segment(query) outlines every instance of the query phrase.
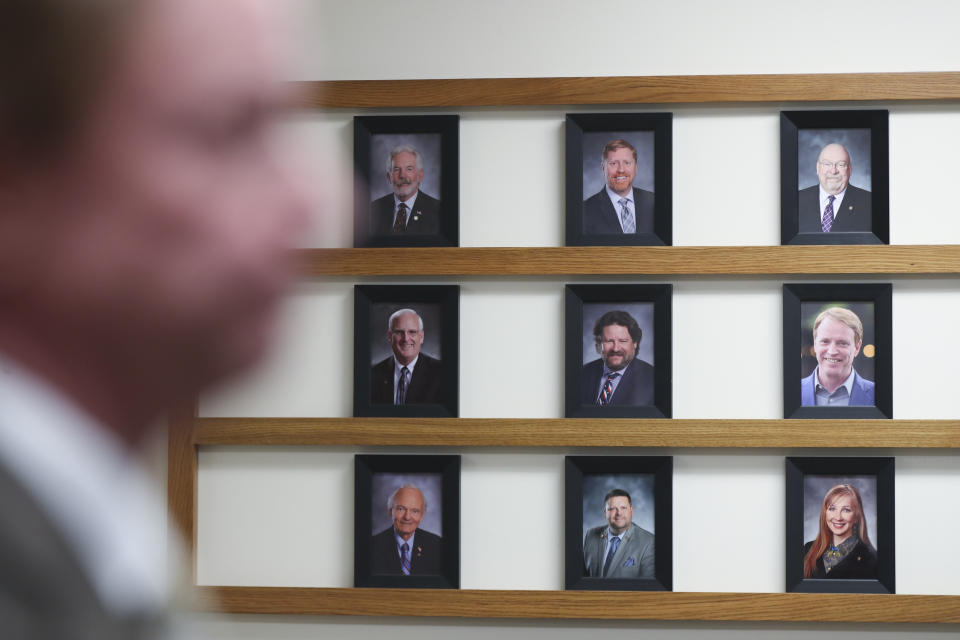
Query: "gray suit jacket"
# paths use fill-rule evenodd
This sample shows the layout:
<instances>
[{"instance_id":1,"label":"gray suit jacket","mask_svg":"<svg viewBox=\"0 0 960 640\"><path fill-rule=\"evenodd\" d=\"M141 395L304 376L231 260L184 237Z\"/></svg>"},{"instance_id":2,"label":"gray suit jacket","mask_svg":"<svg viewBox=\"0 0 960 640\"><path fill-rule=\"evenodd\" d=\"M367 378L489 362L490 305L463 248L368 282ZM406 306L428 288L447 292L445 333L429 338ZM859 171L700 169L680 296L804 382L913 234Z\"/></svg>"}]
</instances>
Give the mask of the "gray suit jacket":
<instances>
[{"instance_id":1,"label":"gray suit jacket","mask_svg":"<svg viewBox=\"0 0 960 640\"><path fill-rule=\"evenodd\" d=\"M654 535L632 522L621 538L621 542L611 562L607 576L601 576L605 560L605 547L609 532L607 524L588 531L584 539L583 551L584 555L585 575L591 577L622 578L651 578L655 576L655 558Z\"/></svg>"},{"instance_id":2,"label":"gray suit jacket","mask_svg":"<svg viewBox=\"0 0 960 640\"><path fill-rule=\"evenodd\" d=\"M159 634L163 627L161 621L153 618L121 619L107 610L89 581L80 563L59 532L35 504L29 494L0 466L0 576L0 637L12 640L143 640L165 637Z\"/></svg>"}]
</instances>

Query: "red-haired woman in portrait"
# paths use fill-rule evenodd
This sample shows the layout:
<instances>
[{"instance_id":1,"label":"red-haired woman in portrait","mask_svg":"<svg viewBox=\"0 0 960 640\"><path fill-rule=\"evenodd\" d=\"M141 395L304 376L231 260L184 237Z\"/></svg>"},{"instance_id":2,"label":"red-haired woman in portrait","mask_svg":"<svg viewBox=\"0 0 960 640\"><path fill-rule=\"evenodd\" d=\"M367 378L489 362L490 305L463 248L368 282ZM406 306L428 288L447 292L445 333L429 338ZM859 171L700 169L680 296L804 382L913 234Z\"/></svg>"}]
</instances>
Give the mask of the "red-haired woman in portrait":
<instances>
[{"instance_id":1,"label":"red-haired woman in portrait","mask_svg":"<svg viewBox=\"0 0 960 640\"><path fill-rule=\"evenodd\" d=\"M866 520L864 516L861 496L856 488L848 484L840 484L831 488L824 497L821 508L818 537L804 545L803 578L877 579L877 553L869 538Z\"/></svg>"}]
</instances>

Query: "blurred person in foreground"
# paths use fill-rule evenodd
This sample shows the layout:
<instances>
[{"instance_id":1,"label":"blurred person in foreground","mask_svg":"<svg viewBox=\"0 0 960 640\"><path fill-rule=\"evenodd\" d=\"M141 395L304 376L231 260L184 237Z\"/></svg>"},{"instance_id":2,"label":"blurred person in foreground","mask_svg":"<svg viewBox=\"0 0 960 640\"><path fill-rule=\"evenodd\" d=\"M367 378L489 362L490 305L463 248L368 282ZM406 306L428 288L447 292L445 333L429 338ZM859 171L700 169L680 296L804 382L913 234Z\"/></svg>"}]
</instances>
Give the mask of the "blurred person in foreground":
<instances>
[{"instance_id":1,"label":"blurred person in foreground","mask_svg":"<svg viewBox=\"0 0 960 640\"><path fill-rule=\"evenodd\" d=\"M0 638L170 638L169 615L174 582L168 574L165 508L140 461L143 446L168 408L256 362L265 351L279 302L292 274L289 248L307 225L307 207L275 153L272 127L290 101L279 78L270 20L276 18L269 3L235 0L0 0L0 510Z\"/></svg>"}]
</instances>

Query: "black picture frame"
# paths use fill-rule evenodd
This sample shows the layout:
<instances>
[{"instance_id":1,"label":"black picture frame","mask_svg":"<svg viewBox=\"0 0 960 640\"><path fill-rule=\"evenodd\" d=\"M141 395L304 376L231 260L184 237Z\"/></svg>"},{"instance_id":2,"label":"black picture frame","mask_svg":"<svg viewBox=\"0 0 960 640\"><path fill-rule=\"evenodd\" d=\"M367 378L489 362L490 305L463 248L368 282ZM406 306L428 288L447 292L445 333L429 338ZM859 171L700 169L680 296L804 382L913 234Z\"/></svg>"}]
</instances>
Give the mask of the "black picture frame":
<instances>
[{"instance_id":1,"label":"black picture frame","mask_svg":"<svg viewBox=\"0 0 960 640\"><path fill-rule=\"evenodd\" d=\"M569 590L624 590L671 591L673 558L672 545L673 496L672 492L673 458L668 456L566 456L565 461L565 588ZM625 479L636 478L647 486L652 479L652 491L644 490L645 498L653 500L654 572L653 577L590 577L584 555L585 521L584 514L593 505L599 517L603 510L603 496L607 485L618 487ZM638 520L637 506L641 504L640 496L633 492L630 499L634 509L634 523ZM585 497L585 481L595 479ZM647 512L645 522L650 520Z\"/></svg>"},{"instance_id":2,"label":"black picture frame","mask_svg":"<svg viewBox=\"0 0 960 640\"><path fill-rule=\"evenodd\" d=\"M565 288L565 416L595 418L670 418L672 411L672 284L568 284ZM642 329L653 327L652 359L653 363L653 404L617 404L618 387L609 406L599 406L594 401L587 403L584 399L594 380L598 389L601 381L592 374L600 375L600 367L595 360L587 362L585 342L592 342L592 312L585 314L585 304L598 309L609 304L609 310L618 310L627 305L647 308L644 313L653 318L639 323ZM646 337L642 335L638 351L652 352L644 343ZM635 360L646 361L638 354ZM590 381L584 379L584 375L590 375Z\"/></svg>"},{"instance_id":3,"label":"black picture frame","mask_svg":"<svg viewBox=\"0 0 960 640\"><path fill-rule=\"evenodd\" d=\"M827 245L850 244L889 244L889 138L887 110L820 110L816 111L782 111L780 119L781 154L781 244L816 244ZM842 216L847 216L844 228L825 233L817 228L820 213L816 185L801 184L800 172L813 171L814 180L820 149L828 142L836 142L848 147L862 149L864 144L869 145L869 153L850 153L853 174L838 213L838 227ZM865 154L869 159L869 172L858 172ZM869 191L854 182L869 179ZM806 204L801 212L801 198Z\"/></svg>"},{"instance_id":4,"label":"black picture frame","mask_svg":"<svg viewBox=\"0 0 960 640\"><path fill-rule=\"evenodd\" d=\"M460 585L460 477L461 459L459 455L380 455L360 454L355 456L355 506L354 587L429 588L458 589ZM374 500L384 497L383 490L396 489L410 477L430 476L431 484L438 484L440 493L440 510L439 523L441 542L436 541L434 532L429 546L425 535L422 544L417 544L417 534L414 535L413 567L411 575L375 573L373 555L384 549L373 540L381 525L376 523L375 510ZM425 559L432 553L439 554L440 570L434 575L416 575L417 553ZM435 501L426 500L425 519L436 509ZM388 528L384 533L393 528L388 514L385 519ZM384 512L389 513L387 502L381 502ZM424 487L420 491L426 497L428 490ZM430 532L425 527L417 531Z\"/></svg>"},{"instance_id":5,"label":"black picture frame","mask_svg":"<svg viewBox=\"0 0 960 640\"><path fill-rule=\"evenodd\" d=\"M355 285L354 290L354 416L393 417L457 417L459 406L458 396L459 346L459 285ZM421 364L432 367L420 369L424 373L430 372L431 394L438 402L396 405L386 400L374 402L374 385L385 385L375 366L388 367L381 358L392 356L386 321L391 312L410 307L423 318L435 318L433 329L429 320L424 322L424 341L420 353L440 362L429 362L425 359L419 360L410 381L412 391ZM393 383L391 378L387 395L392 397ZM430 332L436 332L439 324L439 338L433 339ZM382 334L382 343L377 338Z\"/></svg>"},{"instance_id":6,"label":"black picture frame","mask_svg":"<svg viewBox=\"0 0 960 640\"><path fill-rule=\"evenodd\" d=\"M566 246L601 246L672 245L672 113L577 113L566 115ZM638 148L638 175L634 181L634 187L653 192L653 216L652 231L641 231L641 212L637 212L638 232L628 235L621 232L588 232L585 226L585 200L595 195L594 190L584 193L586 183L593 182L599 177L601 188L605 183L600 169L603 146L607 141L620 138L625 139ZM602 211L606 211L607 202L601 202ZM609 213L616 217L611 203ZM585 161L584 155L597 161ZM603 195L602 188L596 195Z\"/></svg>"},{"instance_id":7,"label":"black picture frame","mask_svg":"<svg viewBox=\"0 0 960 640\"><path fill-rule=\"evenodd\" d=\"M786 457L786 592L823 593L895 593L895 459L891 457ZM816 512L818 523L820 507L815 498L822 502L826 494L822 490L816 493L811 487L816 484L825 487L842 483L857 487L863 499L864 514L868 515L870 501L863 487L875 487L875 529L868 528L868 536L876 551L876 578L803 578L804 546L813 535L805 534L805 490L808 495L808 511Z\"/></svg>"},{"instance_id":8,"label":"black picture frame","mask_svg":"<svg viewBox=\"0 0 960 640\"><path fill-rule=\"evenodd\" d=\"M459 115L412 115L408 116L354 116L354 247L398 247L459 246ZM427 199L421 200L419 196L410 215L407 229L418 223L424 226L419 232L391 233L385 216L393 217L393 202L389 188L383 194L384 184L390 185L386 178L386 163L389 159L389 151L399 144L410 144L420 152L425 172L420 187ZM382 170L378 170L381 156L384 163ZM388 201L390 208L389 214L384 208Z\"/></svg>"},{"instance_id":9,"label":"black picture frame","mask_svg":"<svg viewBox=\"0 0 960 640\"><path fill-rule=\"evenodd\" d=\"M784 418L834 418L851 419L874 418L892 418L892 285L888 283L792 283L783 285L783 308ZM853 364L854 368L867 354L868 346L873 352L874 406L803 406L801 386L804 372L811 366L804 367L803 359L808 357L813 343L805 344L805 320L802 309L806 303L818 303L823 306L853 306L857 303L867 303L873 307L872 327L873 337L872 345L864 344ZM860 318L864 325L864 343L868 335L869 318Z\"/></svg>"}]
</instances>

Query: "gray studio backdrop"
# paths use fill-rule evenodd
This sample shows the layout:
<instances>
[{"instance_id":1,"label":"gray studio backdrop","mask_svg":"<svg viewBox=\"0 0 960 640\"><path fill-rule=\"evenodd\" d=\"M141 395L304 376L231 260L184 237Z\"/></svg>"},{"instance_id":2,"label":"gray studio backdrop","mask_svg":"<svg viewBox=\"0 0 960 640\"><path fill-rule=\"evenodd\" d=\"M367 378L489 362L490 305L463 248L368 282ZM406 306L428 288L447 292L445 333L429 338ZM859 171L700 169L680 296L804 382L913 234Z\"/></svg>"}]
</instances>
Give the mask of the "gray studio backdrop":
<instances>
[{"instance_id":1,"label":"gray studio backdrop","mask_svg":"<svg viewBox=\"0 0 960 640\"><path fill-rule=\"evenodd\" d=\"M799 129L798 134L798 186L800 190L818 184L816 165L821 149L828 144L835 143L843 145L850 155L853 169L850 179L850 184L868 191L872 191L871 174L871 129Z\"/></svg>"},{"instance_id":2,"label":"gray studio backdrop","mask_svg":"<svg viewBox=\"0 0 960 640\"><path fill-rule=\"evenodd\" d=\"M584 364L600 357L596 349L593 333L593 327L596 321L605 313L612 310L619 310L626 311L636 320L642 331L642 336L636 357L654 366L654 334L653 330L654 310L654 303L605 303L587 303L583 304L582 353L582 360Z\"/></svg>"},{"instance_id":3,"label":"gray studio backdrop","mask_svg":"<svg viewBox=\"0 0 960 640\"><path fill-rule=\"evenodd\" d=\"M442 165L441 150L441 133L418 133L416 134L372 134L371 140L370 195L371 201L393 192L392 186L387 177L387 164L390 152L397 146L403 144L411 145L419 151L423 162L424 176L420 187L423 192L442 201L441 184L441 169ZM457 162L456 157L450 162Z\"/></svg>"},{"instance_id":4,"label":"gray studio backdrop","mask_svg":"<svg viewBox=\"0 0 960 640\"><path fill-rule=\"evenodd\" d=\"M418 527L442 537L442 475L438 473L405 474L397 473L375 473L372 477L371 499L372 505L371 536L379 533L392 525L392 518L389 514L387 505L388 499L395 489L405 484L412 484L417 486L424 496L427 506L426 513Z\"/></svg>"},{"instance_id":5,"label":"gray studio backdrop","mask_svg":"<svg viewBox=\"0 0 960 640\"><path fill-rule=\"evenodd\" d=\"M809 376L817 365L817 361L813 346L813 324L819 313L829 307L843 307L857 314L863 325L863 337L861 350L854 360L853 366L859 374L870 381L876 382L875 369L876 356L878 347L889 347L889 345L876 345L875 336L875 325L874 304L869 302L828 303L824 302L801 302L801 309L801 379Z\"/></svg>"},{"instance_id":6,"label":"gray studio backdrop","mask_svg":"<svg viewBox=\"0 0 960 640\"><path fill-rule=\"evenodd\" d=\"M816 539L819 531L819 520L822 501L827 492L833 487L839 484L848 484L854 487L860 492L869 538L874 547L879 550L877 524L877 480L875 475L859 476L829 476L813 474L805 474L804 479L804 534L803 539L805 543Z\"/></svg>"},{"instance_id":7,"label":"gray studio backdrop","mask_svg":"<svg viewBox=\"0 0 960 640\"><path fill-rule=\"evenodd\" d=\"M599 192L606 183L601 169L602 151L605 144L614 139L625 139L637 149L637 171L633 186L654 192L654 131L615 131L613 132L585 132L582 137L583 171L583 199L585 200Z\"/></svg>"},{"instance_id":8,"label":"gray studio backdrop","mask_svg":"<svg viewBox=\"0 0 960 640\"><path fill-rule=\"evenodd\" d=\"M420 352L442 360L440 342L441 318L441 305L437 303L373 303L371 307L370 316L371 366L392 355L392 349L387 339L388 329L388 320L391 314L398 310L405 308L411 308L420 315L424 323L424 340Z\"/></svg>"},{"instance_id":9,"label":"gray studio backdrop","mask_svg":"<svg viewBox=\"0 0 960 640\"><path fill-rule=\"evenodd\" d=\"M609 491L616 488L626 490L630 495L634 509L633 522L649 532L655 533L654 510L654 474L583 474L583 527L581 540L589 529L606 524L603 498Z\"/></svg>"}]
</instances>

